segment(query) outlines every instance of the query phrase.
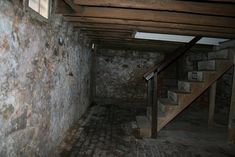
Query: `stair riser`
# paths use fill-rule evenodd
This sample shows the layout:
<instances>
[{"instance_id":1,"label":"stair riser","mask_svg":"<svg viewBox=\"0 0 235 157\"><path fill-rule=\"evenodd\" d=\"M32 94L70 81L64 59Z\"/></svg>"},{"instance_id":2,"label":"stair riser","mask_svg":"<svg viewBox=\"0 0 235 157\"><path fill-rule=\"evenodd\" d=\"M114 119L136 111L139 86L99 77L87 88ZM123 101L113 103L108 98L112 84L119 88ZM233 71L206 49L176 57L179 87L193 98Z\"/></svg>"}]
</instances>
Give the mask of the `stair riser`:
<instances>
[{"instance_id":1,"label":"stair riser","mask_svg":"<svg viewBox=\"0 0 235 157\"><path fill-rule=\"evenodd\" d=\"M216 62L213 60L209 60L211 61L202 61L198 62L198 70L216 70Z\"/></svg>"},{"instance_id":2,"label":"stair riser","mask_svg":"<svg viewBox=\"0 0 235 157\"><path fill-rule=\"evenodd\" d=\"M184 91L189 92L191 91L191 84L188 82L179 81L178 84L178 88L180 91Z\"/></svg>"},{"instance_id":3,"label":"stair riser","mask_svg":"<svg viewBox=\"0 0 235 157\"><path fill-rule=\"evenodd\" d=\"M198 72L194 71L196 72L188 72L188 80L191 81L203 81L203 72Z\"/></svg>"},{"instance_id":4,"label":"stair riser","mask_svg":"<svg viewBox=\"0 0 235 157\"><path fill-rule=\"evenodd\" d=\"M228 59L229 55L229 50L227 49L223 50L222 50L214 52L209 52L208 55L208 60L215 59Z\"/></svg>"},{"instance_id":5,"label":"stair riser","mask_svg":"<svg viewBox=\"0 0 235 157\"><path fill-rule=\"evenodd\" d=\"M168 99L169 99L173 102L177 104L178 104L178 95L175 93L171 91L168 91Z\"/></svg>"}]
</instances>

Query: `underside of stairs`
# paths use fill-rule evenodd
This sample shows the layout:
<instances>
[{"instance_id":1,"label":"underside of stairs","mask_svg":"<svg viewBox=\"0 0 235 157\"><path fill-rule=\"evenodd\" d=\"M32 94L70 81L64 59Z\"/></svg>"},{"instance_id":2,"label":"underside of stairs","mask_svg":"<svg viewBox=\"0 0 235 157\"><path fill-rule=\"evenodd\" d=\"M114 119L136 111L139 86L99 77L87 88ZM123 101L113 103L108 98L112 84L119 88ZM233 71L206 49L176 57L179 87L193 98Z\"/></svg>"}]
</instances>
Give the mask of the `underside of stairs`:
<instances>
[{"instance_id":1,"label":"underside of stairs","mask_svg":"<svg viewBox=\"0 0 235 157\"><path fill-rule=\"evenodd\" d=\"M186 80L178 80L178 85L177 89L168 89L167 96L166 98L157 98L157 120L154 121L157 123L156 130L157 132L164 128L164 127L179 114L201 95L217 80L227 71L234 65L232 58L233 58L233 54L228 51L230 50L218 50L220 51L209 52L207 55L209 60L198 61L197 66L197 71L188 71L188 75ZM140 135L143 137L151 137L153 129L151 128L152 116L152 110L151 106L147 106L147 116L137 116L137 123L140 129ZM155 99L154 95L152 99Z\"/></svg>"}]
</instances>

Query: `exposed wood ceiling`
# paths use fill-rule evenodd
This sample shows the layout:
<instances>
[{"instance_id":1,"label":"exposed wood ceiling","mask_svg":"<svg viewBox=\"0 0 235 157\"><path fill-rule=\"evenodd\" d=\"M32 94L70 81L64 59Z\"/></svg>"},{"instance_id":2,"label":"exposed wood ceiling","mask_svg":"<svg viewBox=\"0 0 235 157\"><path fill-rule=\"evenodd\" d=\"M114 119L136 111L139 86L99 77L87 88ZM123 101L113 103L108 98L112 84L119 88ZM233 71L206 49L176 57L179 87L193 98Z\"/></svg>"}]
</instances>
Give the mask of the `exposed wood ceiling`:
<instances>
[{"instance_id":1,"label":"exposed wood ceiling","mask_svg":"<svg viewBox=\"0 0 235 157\"><path fill-rule=\"evenodd\" d=\"M73 23L75 30L79 29L96 43L102 46L110 46L119 47L123 46L128 47L151 48L161 46L163 42L134 39L134 33L138 31L147 32L187 35L226 38L235 38L235 0L204 0L199 1L179 0L57 0L57 7L56 12L62 14L68 22Z\"/></svg>"}]
</instances>

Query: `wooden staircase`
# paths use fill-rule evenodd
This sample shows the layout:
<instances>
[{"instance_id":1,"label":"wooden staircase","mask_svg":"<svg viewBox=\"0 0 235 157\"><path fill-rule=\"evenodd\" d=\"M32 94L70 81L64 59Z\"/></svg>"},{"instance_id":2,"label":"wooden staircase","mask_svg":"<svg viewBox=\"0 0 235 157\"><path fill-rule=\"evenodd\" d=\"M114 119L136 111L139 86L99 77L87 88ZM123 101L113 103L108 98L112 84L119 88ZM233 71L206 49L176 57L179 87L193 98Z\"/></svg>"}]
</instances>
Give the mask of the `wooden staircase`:
<instances>
[{"instance_id":1,"label":"wooden staircase","mask_svg":"<svg viewBox=\"0 0 235 157\"><path fill-rule=\"evenodd\" d=\"M148 84L148 88L152 87L153 88L148 90L148 95L147 116L137 116L137 123L140 129L140 135L144 137L155 137L158 131L159 131L165 126L187 107L196 99L206 90L227 71L234 65L234 61L230 58L234 55L227 50L219 50L221 51L216 51L208 53L208 60L200 61L197 64L197 71L192 71L188 72L188 76L187 80L178 80L178 88L173 90L168 89L167 98L157 98L157 75L152 73L148 73L147 80ZM144 125L140 125L144 123Z\"/></svg>"}]
</instances>

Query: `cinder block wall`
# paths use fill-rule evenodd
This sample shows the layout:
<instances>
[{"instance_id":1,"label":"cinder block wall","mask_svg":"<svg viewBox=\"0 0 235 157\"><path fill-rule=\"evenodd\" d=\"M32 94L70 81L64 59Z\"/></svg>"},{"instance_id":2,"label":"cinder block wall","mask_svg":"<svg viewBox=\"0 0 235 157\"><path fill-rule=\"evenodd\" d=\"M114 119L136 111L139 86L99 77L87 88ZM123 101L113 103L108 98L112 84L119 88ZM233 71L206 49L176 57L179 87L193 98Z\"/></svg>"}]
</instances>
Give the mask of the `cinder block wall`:
<instances>
[{"instance_id":1,"label":"cinder block wall","mask_svg":"<svg viewBox=\"0 0 235 157\"><path fill-rule=\"evenodd\" d=\"M86 38L77 33L73 32L72 26L65 22L61 17L54 15L46 22L40 21L36 16L32 16L31 12L23 11L22 6L15 6L16 1L4 0L0 0L0 9L0 157L31 157L35 156L42 157L51 156L54 149L60 142L68 128L85 112L90 102L89 98L90 94L90 84L91 52L89 42ZM61 43L58 42L61 37Z\"/></svg>"}]
</instances>

